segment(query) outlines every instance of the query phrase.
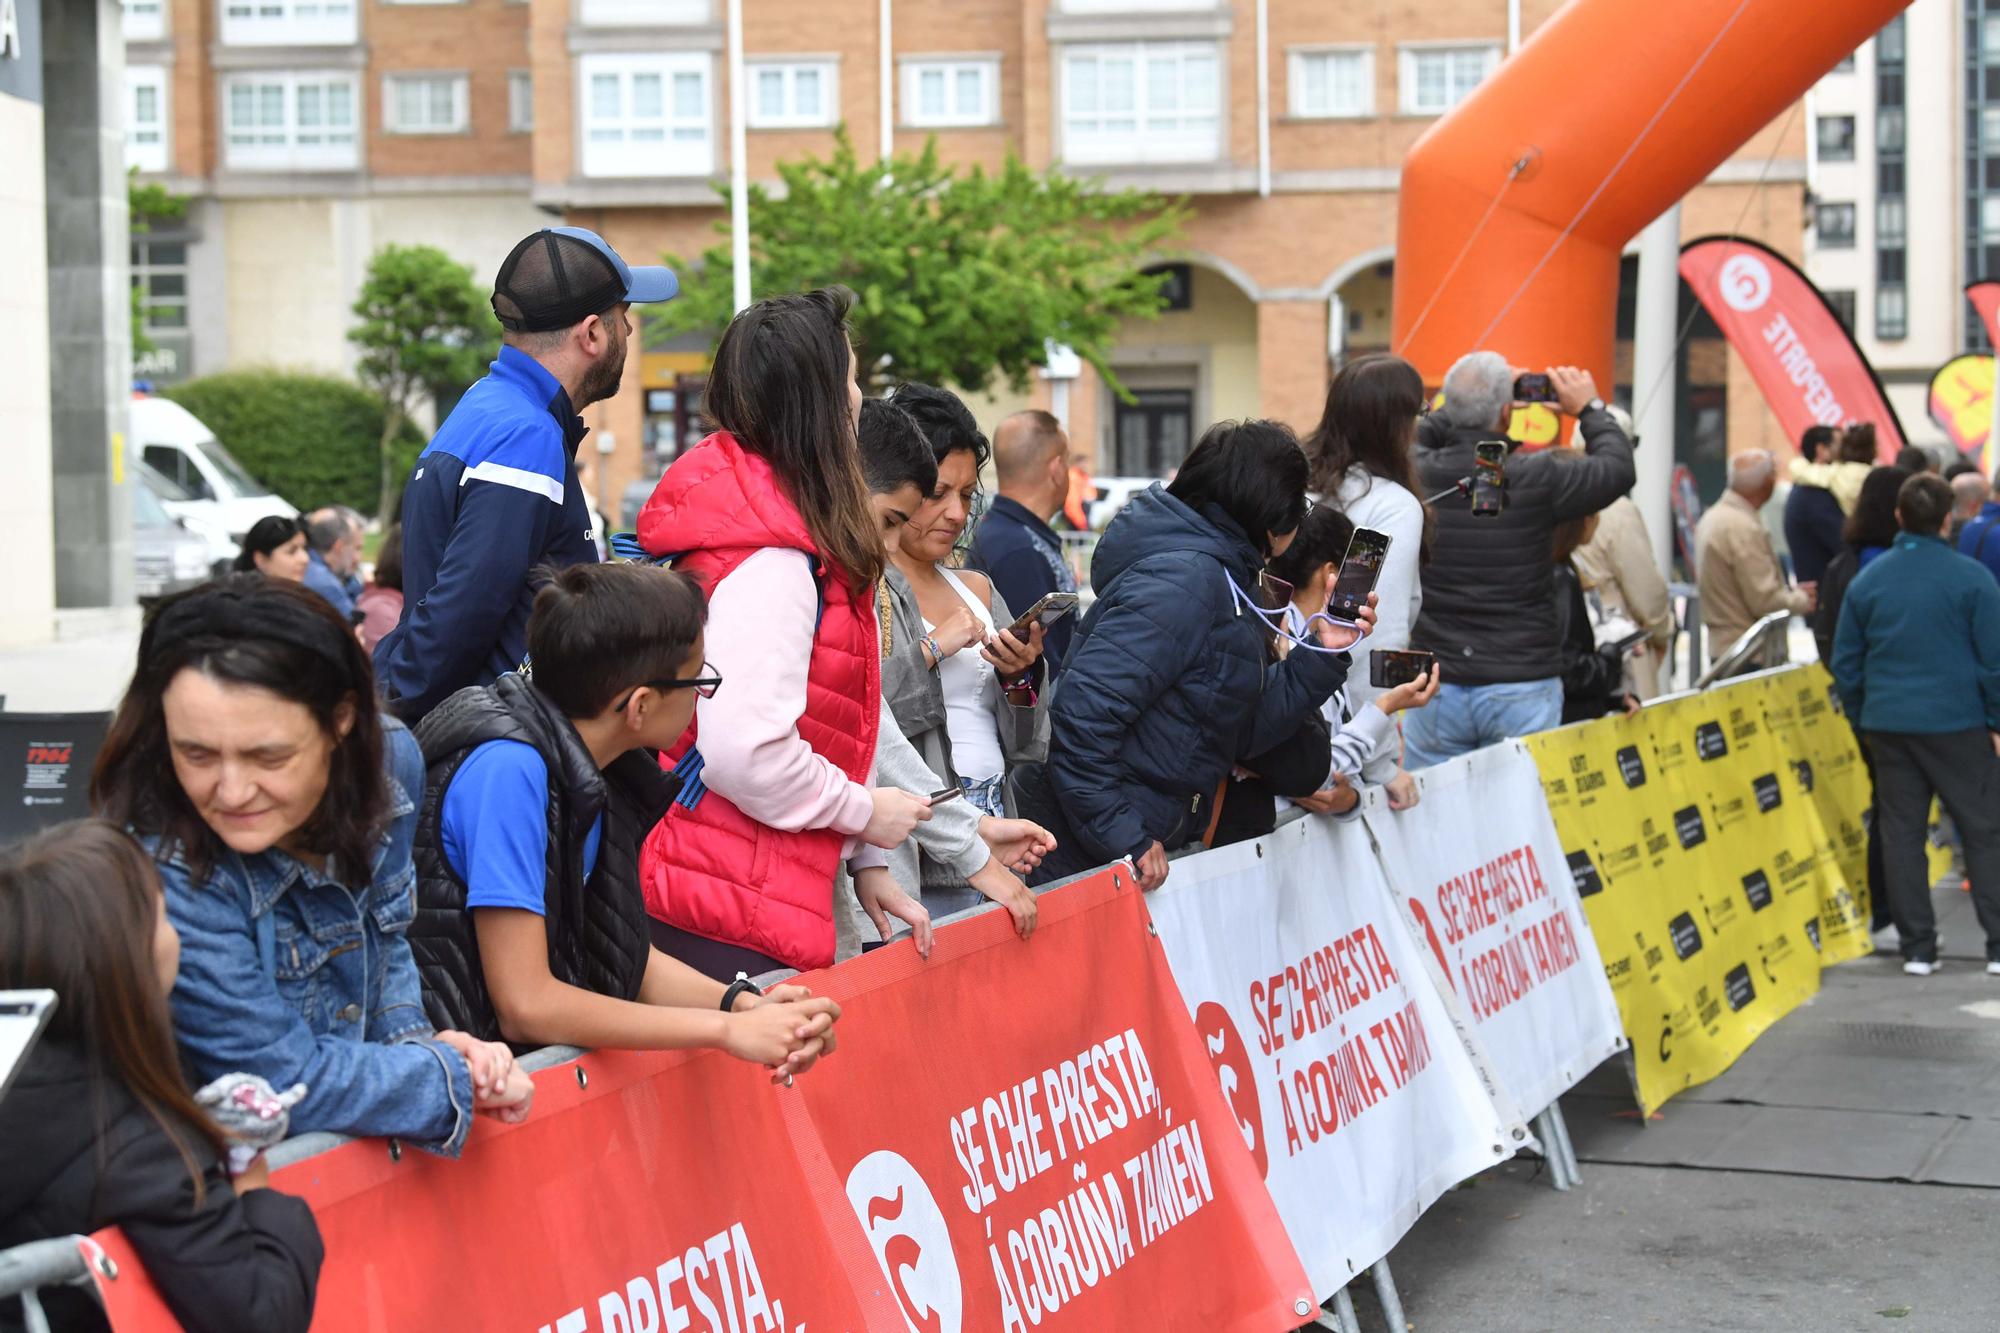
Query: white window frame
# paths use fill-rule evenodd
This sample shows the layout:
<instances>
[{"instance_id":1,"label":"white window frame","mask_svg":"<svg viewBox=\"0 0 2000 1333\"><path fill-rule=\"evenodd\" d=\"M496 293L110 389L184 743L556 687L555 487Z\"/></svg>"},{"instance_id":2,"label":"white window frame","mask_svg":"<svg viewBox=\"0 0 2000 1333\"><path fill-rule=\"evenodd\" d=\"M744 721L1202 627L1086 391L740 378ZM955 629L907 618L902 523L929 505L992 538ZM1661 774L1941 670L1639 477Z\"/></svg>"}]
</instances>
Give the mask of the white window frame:
<instances>
[{"instance_id":1,"label":"white window frame","mask_svg":"<svg viewBox=\"0 0 2000 1333\"><path fill-rule=\"evenodd\" d=\"M1295 119L1362 119L1376 115L1375 49L1372 44L1293 46L1288 53L1287 85L1289 115ZM1358 63L1360 89L1356 104L1348 109L1335 106L1313 107L1307 104L1307 67L1314 60L1332 61L1349 57Z\"/></svg>"},{"instance_id":2,"label":"white window frame","mask_svg":"<svg viewBox=\"0 0 2000 1333\"><path fill-rule=\"evenodd\" d=\"M358 17L360 0L216 0L221 14L220 34L223 45L233 46L351 45L359 41Z\"/></svg>"},{"instance_id":3,"label":"white window frame","mask_svg":"<svg viewBox=\"0 0 2000 1333\"><path fill-rule=\"evenodd\" d=\"M150 173L165 173L171 160L171 132L170 81L166 67L154 65L127 65L124 74L125 114L124 162L127 168ZM155 117L150 126L150 138L138 115L138 99L141 89L154 94Z\"/></svg>"},{"instance_id":4,"label":"white window frame","mask_svg":"<svg viewBox=\"0 0 2000 1333\"><path fill-rule=\"evenodd\" d=\"M1226 121L1224 46L1216 41L1161 41L1079 45L1064 48L1060 60L1062 99L1061 129L1063 162L1082 165L1218 162L1224 154ZM1209 106L1205 114L1198 106L1178 105L1169 111L1152 107L1155 65L1175 65L1183 94L1186 90L1186 68L1191 59L1205 61L1213 73ZM1106 61L1130 62L1132 103L1129 118L1103 108L1101 81L1092 94L1093 106L1086 110L1078 93L1085 65L1095 63L1099 80ZM1105 120L1129 120L1131 128L1122 130L1101 128ZM1169 121L1209 121L1207 128L1164 124ZM1099 129L1085 132L1081 121L1099 121Z\"/></svg>"},{"instance_id":5,"label":"white window frame","mask_svg":"<svg viewBox=\"0 0 2000 1333\"><path fill-rule=\"evenodd\" d=\"M381 122L384 133L399 136L436 136L465 134L469 129L469 74L456 71L418 72L414 70L383 74L381 81ZM427 121L415 124L404 123L400 92L406 84L448 84L449 118L443 125Z\"/></svg>"},{"instance_id":6,"label":"white window frame","mask_svg":"<svg viewBox=\"0 0 2000 1333\"><path fill-rule=\"evenodd\" d=\"M1478 55L1483 61L1483 68L1473 88L1491 77L1501 61L1501 45L1496 42L1469 41L1461 43L1407 44L1399 47L1398 100L1400 114L1415 116L1439 116L1448 112L1470 95L1471 87L1464 94L1454 95L1450 88L1457 70L1447 67L1447 97L1442 104L1428 103L1420 99L1419 62L1427 58L1443 58L1452 63L1471 55Z\"/></svg>"},{"instance_id":7,"label":"white window frame","mask_svg":"<svg viewBox=\"0 0 2000 1333\"><path fill-rule=\"evenodd\" d=\"M837 123L839 106L839 66L837 60L767 57L751 57L746 60L746 96L747 126L752 129L830 128ZM817 76L820 87L820 106L817 112L805 113L798 110L797 95L799 76L805 72ZM764 111L762 95L766 80L773 76L780 80L783 107L775 114Z\"/></svg>"},{"instance_id":8,"label":"white window frame","mask_svg":"<svg viewBox=\"0 0 2000 1333\"><path fill-rule=\"evenodd\" d=\"M631 178L704 177L714 173L717 126L714 61L710 53L697 51L650 53L596 53L579 56L576 81L579 173L587 177ZM617 79L620 113L608 124L593 113L593 100L599 78ZM677 80L690 74L698 78L699 118L681 115L676 109ZM661 85L658 115L644 114L635 101L635 81L655 76ZM593 137L615 132L617 138Z\"/></svg>"},{"instance_id":9,"label":"white window frame","mask_svg":"<svg viewBox=\"0 0 2000 1333\"><path fill-rule=\"evenodd\" d=\"M121 0L121 28L123 39L127 41L159 40L166 36L167 11L171 0Z\"/></svg>"},{"instance_id":10,"label":"white window frame","mask_svg":"<svg viewBox=\"0 0 2000 1333\"><path fill-rule=\"evenodd\" d=\"M321 171L353 170L359 168L363 132L362 97L359 72L323 70L305 71L258 71L227 75L223 81L220 116L225 164L232 170ZM234 119L237 88L279 89L281 118L276 143L261 122L240 128ZM300 127L301 93L316 88L323 102L334 87L345 87L351 119L345 127ZM235 142L243 133L256 133L261 142ZM301 142L308 133L327 141Z\"/></svg>"},{"instance_id":11,"label":"white window frame","mask_svg":"<svg viewBox=\"0 0 2000 1333\"><path fill-rule=\"evenodd\" d=\"M190 301L188 252L191 242L183 235L161 238L146 232L131 236L131 282L144 293L140 306L142 327L150 336L185 337L189 332L188 312ZM182 279L182 293L177 297L154 298L150 281L155 275L177 275ZM177 245L181 253L181 262L177 264L154 263L154 250ZM181 323L155 325L151 319L156 311L179 309Z\"/></svg>"},{"instance_id":12,"label":"white window frame","mask_svg":"<svg viewBox=\"0 0 2000 1333\"><path fill-rule=\"evenodd\" d=\"M585 26L632 27L651 27L701 25L714 21L714 7L710 0L577 0L576 15L578 23Z\"/></svg>"},{"instance_id":13,"label":"white window frame","mask_svg":"<svg viewBox=\"0 0 2000 1333\"><path fill-rule=\"evenodd\" d=\"M996 56L941 56L904 57L899 78L900 123L911 128L968 128L997 125L999 121L1000 83L1000 59ZM926 73L941 73L946 87L946 105L942 112L928 113L922 107L921 86ZM980 107L975 113L958 111L955 90L964 73L974 73L980 80Z\"/></svg>"},{"instance_id":14,"label":"white window frame","mask_svg":"<svg viewBox=\"0 0 2000 1333\"><path fill-rule=\"evenodd\" d=\"M507 72L508 113L508 133L520 134L531 133L534 127L534 95L532 71L527 69L512 69Z\"/></svg>"}]
</instances>

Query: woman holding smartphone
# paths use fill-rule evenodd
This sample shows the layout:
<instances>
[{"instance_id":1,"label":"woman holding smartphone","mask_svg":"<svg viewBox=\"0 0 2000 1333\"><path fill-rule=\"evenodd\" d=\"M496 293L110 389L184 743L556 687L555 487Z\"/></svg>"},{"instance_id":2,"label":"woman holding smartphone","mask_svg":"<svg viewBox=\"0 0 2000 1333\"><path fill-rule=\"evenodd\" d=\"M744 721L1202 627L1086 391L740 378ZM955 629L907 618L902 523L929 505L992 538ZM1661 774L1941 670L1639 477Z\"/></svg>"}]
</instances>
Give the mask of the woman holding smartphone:
<instances>
[{"instance_id":1,"label":"woman holding smartphone","mask_svg":"<svg viewBox=\"0 0 2000 1333\"><path fill-rule=\"evenodd\" d=\"M638 517L637 536L644 549L698 579L708 596L707 658L728 685L698 702L694 725L669 759L685 783L681 795L644 843L640 874L658 948L714 978L829 965L835 955L834 880L839 861L866 847L893 849L930 813L923 796L870 784L881 716L881 664L872 589L884 565L881 523L869 503L856 445L861 398L846 323L852 294L833 288L760 301L737 315L721 338L705 391L705 411L717 430L674 461Z\"/></svg>"},{"instance_id":2,"label":"woman holding smartphone","mask_svg":"<svg viewBox=\"0 0 2000 1333\"><path fill-rule=\"evenodd\" d=\"M1406 650L1423 599L1419 570L1429 551L1430 527L1419 489L1412 452L1418 417L1428 409L1421 375L1409 362L1388 353L1353 358L1330 381L1321 421L1305 443L1312 465L1312 488L1359 527L1387 533L1391 544L1376 585L1379 619L1368 645L1372 651ZM1398 737L1392 730L1381 737L1361 770L1366 782L1388 785L1392 809L1414 806L1418 788L1401 766ZM1358 710L1379 693L1362 671L1346 686L1350 705Z\"/></svg>"},{"instance_id":3,"label":"woman holding smartphone","mask_svg":"<svg viewBox=\"0 0 2000 1333\"><path fill-rule=\"evenodd\" d=\"M990 448L969 410L954 394L925 384L900 387L885 408L882 429L894 428L888 413L898 410L924 435L939 467L937 483L903 528L880 592L879 609L884 627L884 691L899 726L933 770L964 789L967 799L985 815L1004 817L1004 778L1011 766L1043 760L1048 750L1048 715L1041 697L1043 626L1032 622L1020 638L1009 632L1015 616L987 576L948 566L967 527Z\"/></svg>"}]
</instances>

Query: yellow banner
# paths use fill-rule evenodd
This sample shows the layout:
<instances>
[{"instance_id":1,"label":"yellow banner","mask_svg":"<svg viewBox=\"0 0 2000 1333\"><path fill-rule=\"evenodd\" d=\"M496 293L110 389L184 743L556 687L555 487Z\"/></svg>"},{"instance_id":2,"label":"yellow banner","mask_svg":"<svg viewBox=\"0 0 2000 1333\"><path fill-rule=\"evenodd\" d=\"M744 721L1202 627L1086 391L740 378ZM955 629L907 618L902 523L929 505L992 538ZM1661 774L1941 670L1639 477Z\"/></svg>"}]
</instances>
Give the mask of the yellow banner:
<instances>
[{"instance_id":1,"label":"yellow banner","mask_svg":"<svg viewBox=\"0 0 2000 1333\"><path fill-rule=\"evenodd\" d=\"M1869 790L1850 729L1830 704L1829 678L1816 663L1650 706L1635 718L1608 718L1528 738L1633 1048L1639 1102L1647 1114L1678 1092L1721 1073L1765 1029L1818 990L1821 967L1869 952L1863 811Z\"/></svg>"}]
</instances>

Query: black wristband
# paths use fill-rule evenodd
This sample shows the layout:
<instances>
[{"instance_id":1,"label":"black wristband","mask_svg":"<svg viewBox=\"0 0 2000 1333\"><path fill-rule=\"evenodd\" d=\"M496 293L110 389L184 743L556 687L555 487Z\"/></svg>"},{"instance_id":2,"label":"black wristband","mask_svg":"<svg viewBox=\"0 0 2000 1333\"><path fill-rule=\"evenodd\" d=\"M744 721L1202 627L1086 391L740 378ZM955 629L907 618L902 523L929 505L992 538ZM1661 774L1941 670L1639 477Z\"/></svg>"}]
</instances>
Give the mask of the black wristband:
<instances>
[{"instance_id":1,"label":"black wristband","mask_svg":"<svg viewBox=\"0 0 2000 1333\"><path fill-rule=\"evenodd\" d=\"M739 972L736 978L726 989L720 1005L721 1010L726 1013L732 1012L735 1001L745 992L761 996L762 990L747 978L747 974Z\"/></svg>"}]
</instances>

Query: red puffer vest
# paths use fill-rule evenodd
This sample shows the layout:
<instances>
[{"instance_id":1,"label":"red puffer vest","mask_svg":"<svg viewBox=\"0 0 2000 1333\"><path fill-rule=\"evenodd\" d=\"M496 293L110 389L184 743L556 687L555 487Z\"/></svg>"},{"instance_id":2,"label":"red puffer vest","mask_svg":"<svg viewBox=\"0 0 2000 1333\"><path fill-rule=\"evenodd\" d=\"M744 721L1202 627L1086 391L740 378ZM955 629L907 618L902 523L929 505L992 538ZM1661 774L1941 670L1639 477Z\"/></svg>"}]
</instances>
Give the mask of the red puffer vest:
<instances>
[{"instance_id":1,"label":"red puffer vest","mask_svg":"<svg viewBox=\"0 0 2000 1333\"><path fill-rule=\"evenodd\" d=\"M824 569L803 519L778 485L766 460L745 451L730 434L717 432L672 463L637 519L637 537L648 553L677 556L675 567L694 576L709 593L741 562L765 547L792 548L812 559L823 607L812 645L804 713L796 725L802 739L856 782L870 786L880 717L880 661L873 599L854 597L839 574ZM676 804L647 837L640 862L648 912L663 922L708 938L765 953L801 970L830 965L834 958L833 883L845 837L831 828L788 833L757 823L712 789L692 809ZM698 741L696 725L663 760L670 766ZM722 688L755 690L756 681L736 679Z\"/></svg>"}]
</instances>

